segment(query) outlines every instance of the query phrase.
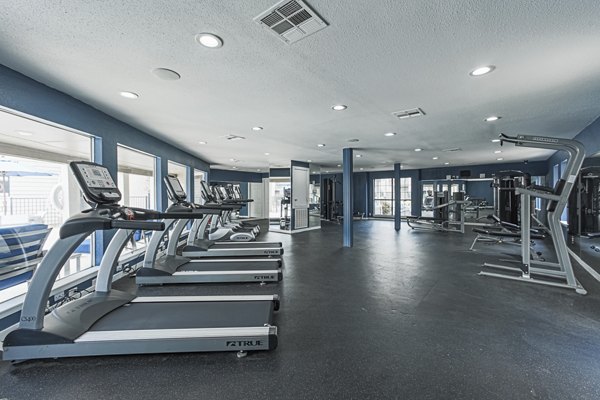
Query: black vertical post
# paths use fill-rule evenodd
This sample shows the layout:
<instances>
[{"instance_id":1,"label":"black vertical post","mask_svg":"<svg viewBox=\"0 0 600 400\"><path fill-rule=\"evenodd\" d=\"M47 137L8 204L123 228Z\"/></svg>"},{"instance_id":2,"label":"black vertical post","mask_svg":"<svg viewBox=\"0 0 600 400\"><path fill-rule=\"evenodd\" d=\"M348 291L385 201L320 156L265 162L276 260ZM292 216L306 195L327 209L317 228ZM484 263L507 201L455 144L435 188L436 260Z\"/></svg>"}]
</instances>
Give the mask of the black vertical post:
<instances>
[{"instance_id":1,"label":"black vertical post","mask_svg":"<svg viewBox=\"0 0 600 400\"><path fill-rule=\"evenodd\" d=\"M401 196L400 185L401 173L400 175L401 169L401 163L395 163L394 166L394 208L395 230L399 231L401 227Z\"/></svg>"},{"instance_id":2,"label":"black vertical post","mask_svg":"<svg viewBox=\"0 0 600 400\"><path fill-rule=\"evenodd\" d=\"M353 148L344 148L343 151L343 247L353 247Z\"/></svg>"}]
</instances>

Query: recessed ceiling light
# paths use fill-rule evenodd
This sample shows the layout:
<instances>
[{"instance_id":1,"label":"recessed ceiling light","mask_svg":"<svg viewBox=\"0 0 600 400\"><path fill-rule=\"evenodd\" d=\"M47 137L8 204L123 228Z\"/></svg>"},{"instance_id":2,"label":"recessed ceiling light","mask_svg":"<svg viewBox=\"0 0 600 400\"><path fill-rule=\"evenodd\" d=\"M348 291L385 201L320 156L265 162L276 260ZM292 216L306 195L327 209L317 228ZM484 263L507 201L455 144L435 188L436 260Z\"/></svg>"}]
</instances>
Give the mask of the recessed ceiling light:
<instances>
[{"instance_id":1,"label":"recessed ceiling light","mask_svg":"<svg viewBox=\"0 0 600 400\"><path fill-rule=\"evenodd\" d=\"M494 151L494 154L499 154L503 151L499 150Z\"/></svg>"},{"instance_id":2,"label":"recessed ceiling light","mask_svg":"<svg viewBox=\"0 0 600 400\"><path fill-rule=\"evenodd\" d=\"M308 163L309 161L309 163L313 161L311 160L307 160Z\"/></svg>"},{"instance_id":3,"label":"recessed ceiling light","mask_svg":"<svg viewBox=\"0 0 600 400\"><path fill-rule=\"evenodd\" d=\"M133 92L125 91L121 91L119 94L123 97L129 99L138 99L139 97L139 95Z\"/></svg>"},{"instance_id":4,"label":"recessed ceiling light","mask_svg":"<svg viewBox=\"0 0 600 400\"><path fill-rule=\"evenodd\" d=\"M481 76L487 74L491 72L495 69L495 66L491 65L487 65L489 66L485 66L479 67L471 71L470 74L472 76Z\"/></svg>"},{"instance_id":5,"label":"recessed ceiling light","mask_svg":"<svg viewBox=\"0 0 600 400\"><path fill-rule=\"evenodd\" d=\"M423 150L420 148L415 148L414 151L416 152L420 152Z\"/></svg>"},{"instance_id":6,"label":"recessed ceiling light","mask_svg":"<svg viewBox=\"0 0 600 400\"><path fill-rule=\"evenodd\" d=\"M17 131L16 131L19 135L26 136L32 136L33 134L32 132L19 130Z\"/></svg>"},{"instance_id":7,"label":"recessed ceiling light","mask_svg":"<svg viewBox=\"0 0 600 400\"><path fill-rule=\"evenodd\" d=\"M360 154L356 154L356 158L360 158L363 156Z\"/></svg>"},{"instance_id":8,"label":"recessed ceiling light","mask_svg":"<svg viewBox=\"0 0 600 400\"><path fill-rule=\"evenodd\" d=\"M269 156L271 154L267 152L264 153L265 156Z\"/></svg>"},{"instance_id":9,"label":"recessed ceiling light","mask_svg":"<svg viewBox=\"0 0 600 400\"><path fill-rule=\"evenodd\" d=\"M252 130L255 131L259 131L263 130L263 127L259 126L252 127Z\"/></svg>"},{"instance_id":10,"label":"recessed ceiling light","mask_svg":"<svg viewBox=\"0 0 600 400\"><path fill-rule=\"evenodd\" d=\"M492 139L491 142L493 143L497 143L501 141L500 139Z\"/></svg>"},{"instance_id":11,"label":"recessed ceiling light","mask_svg":"<svg viewBox=\"0 0 600 400\"><path fill-rule=\"evenodd\" d=\"M437 156L432 157L433 160L437 160L440 158Z\"/></svg>"},{"instance_id":12,"label":"recessed ceiling light","mask_svg":"<svg viewBox=\"0 0 600 400\"><path fill-rule=\"evenodd\" d=\"M200 33L195 36L197 42L204 46L208 48L219 48L223 46L223 42L221 38L213 34L209 33Z\"/></svg>"},{"instance_id":13,"label":"recessed ceiling light","mask_svg":"<svg viewBox=\"0 0 600 400\"><path fill-rule=\"evenodd\" d=\"M329 171L324 171L327 173L329 173Z\"/></svg>"},{"instance_id":14,"label":"recessed ceiling light","mask_svg":"<svg viewBox=\"0 0 600 400\"><path fill-rule=\"evenodd\" d=\"M174 80L178 80L182 77L181 76L178 72L165 68L156 68L152 70L153 74L160 79L174 81Z\"/></svg>"},{"instance_id":15,"label":"recessed ceiling light","mask_svg":"<svg viewBox=\"0 0 600 400\"><path fill-rule=\"evenodd\" d=\"M493 122L498 120L502 118L503 117L497 116L492 116L485 118L484 122Z\"/></svg>"},{"instance_id":16,"label":"recessed ceiling light","mask_svg":"<svg viewBox=\"0 0 600 400\"><path fill-rule=\"evenodd\" d=\"M444 165L449 165L450 163L449 162L445 162Z\"/></svg>"},{"instance_id":17,"label":"recessed ceiling light","mask_svg":"<svg viewBox=\"0 0 600 400\"><path fill-rule=\"evenodd\" d=\"M496 159L499 161L502 161L504 159L501 157Z\"/></svg>"},{"instance_id":18,"label":"recessed ceiling light","mask_svg":"<svg viewBox=\"0 0 600 400\"><path fill-rule=\"evenodd\" d=\"M323 144L317 144L317 147L324 147L327 145Z\"/></svg>"},{"instance_id":19,"label":"recessed ceiling light","mask_svg":"<svg viewBox=\"0 0 600 400\"><path fill-rule=\"evenodd\" d=\"M341 167L340 163L339 165L338 163L337 167Z\"/></svg>"},{"instance_id":20,"label":"recessed ceiling light","mask_svg":"<svg viewBox=\"0 0 600 400\"><path fill-rule=\"evenodd\" d=\"M397 133L393 132L388 132L383 135L389 137L397 135Z\"/></svg>"},{"instance_id":21,"label":"recessed ceiling light","mask_svg":"<svg viewBox=\"0 0 600 400\"><path fill-rule=\"evenodd\" d=\"M237 167L235 166L233 166L232 169L237 169Z\"/></svg>"},{"instance_id":22,"label":"recessed ceiling light","mask_svg":"<svg viewBox=\"0 0 600 400\"><path fill-rule=\"evenodd\" d=\"M262 171L260 170L262 169L257 169L258 172Z\"/></svg>"},{"instance_id":23,"label":"recessed ceiling light","mask_svg":"<svg viewBox=\"0 0 600 400\"><path fill-rule=\"evenodd\" d=\"M199 144L204 145L208 144L207 143L206 141L199 141Z\"/></svg>"},{"instance_id":24,"label":"recessed ceiling light","mask_svg":"<svg viewBox=\"0 0 600 400\"><path fill-rule=\"evenodd\" d=\"M332 109L336 111L342 111L348 108L347 107L346 105L338 104L340 105L336 105L332 106Z\"/></svg>"},{"instance_id":25,"label":"recessed ceiling light","mask_svg":"<svg viewBox=\"0 0 600 400\"><path fill-rule=\"evenodd\" d=\"M365 169L364 168L360 168L361 171Z\"/></svg>"}]
</instances>

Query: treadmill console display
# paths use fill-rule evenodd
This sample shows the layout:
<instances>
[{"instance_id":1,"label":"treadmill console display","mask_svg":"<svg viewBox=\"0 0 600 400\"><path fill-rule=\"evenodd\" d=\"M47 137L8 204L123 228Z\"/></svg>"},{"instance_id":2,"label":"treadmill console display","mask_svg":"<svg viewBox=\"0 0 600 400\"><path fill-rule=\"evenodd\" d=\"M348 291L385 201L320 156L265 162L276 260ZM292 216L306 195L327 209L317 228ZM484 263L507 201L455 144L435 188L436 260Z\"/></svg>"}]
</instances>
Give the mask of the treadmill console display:
<instances>
[{"instance_id":1,"label":"treadmill console display","mask_svg":"<svg viewBox=\"0 0 600 400\"><path fill-rule=\"evenodd\" d=\"M186 199L187 195L185 191L181 185L179 179L174 175L169 174L165 177L165 181L168 193L175 201L182 201Z\"/></svg>"},{"instance_id":2,"label":"treadmill console display","mask_svg":"<svg viewBox=\"0 0 600 400\"><path fill-rule=\"evenodd\" d=\"M71 162L70 165L87 202L102 204L111 203L116 203L121 200L121 194L107 168L98 164L90 162Z\"/></svg>"}]
</instances>

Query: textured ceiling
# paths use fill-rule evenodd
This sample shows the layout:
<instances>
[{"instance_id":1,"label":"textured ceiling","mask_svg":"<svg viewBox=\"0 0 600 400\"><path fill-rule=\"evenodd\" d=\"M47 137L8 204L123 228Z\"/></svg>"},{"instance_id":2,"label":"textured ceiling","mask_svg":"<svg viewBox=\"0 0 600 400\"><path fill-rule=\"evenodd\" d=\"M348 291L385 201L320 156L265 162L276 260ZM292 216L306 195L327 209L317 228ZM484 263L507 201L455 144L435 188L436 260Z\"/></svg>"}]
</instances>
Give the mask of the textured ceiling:
<instances>
[{"instance_id":1,"label":"textured ceiling","mask_svg":"<svg viewBox=\"0 0 600 400\"><path fill-rule=\"evenodd\" d=\"M402 162L406 168L439 166L446 162L463 165L496 162L496 145L489 141L501 132L573 137L600 114L600 4L597 0L533 1L464 0L458 1L347 0L342 2L313 0L309 3L331 26L289 47L252 21L254 17L276 2L267 0L229 1L114 0L42 1L22 0L3 4L0 19L0 62L139 128L186 149L215 165L251 169L289 164L289 159L311 160L330 169L341 161L341 150L350 138L361 139L354 145L364 156L356 161L356 167L383 169L392 162ZM504 147L503 161L546 159L548 152ZM212 32L222 37L225 44L221 49L205 49L194 41L195 33ZM428 115L410 120L396 120L390 112L420 106ZM156 67L171 68L182 75L179 81L161 81L150 72ZM498 66L494 73L473 79L468 73L475 67L489 64ZM126 100L117 94L125 90L141 94L138 100ZM228 134L245 136L247 140L233 142L223 139ZM330 106L340 103L349 105L345 112L333 112ZM483 122L484 117L496 114L504 118L494 123ZM463 152L441 153L442 148L461 147ZM257 134L250 129L256 124L266 128ZM387 131L396 131L398 136L383 137Z\"/></svg>"}]
</instances>

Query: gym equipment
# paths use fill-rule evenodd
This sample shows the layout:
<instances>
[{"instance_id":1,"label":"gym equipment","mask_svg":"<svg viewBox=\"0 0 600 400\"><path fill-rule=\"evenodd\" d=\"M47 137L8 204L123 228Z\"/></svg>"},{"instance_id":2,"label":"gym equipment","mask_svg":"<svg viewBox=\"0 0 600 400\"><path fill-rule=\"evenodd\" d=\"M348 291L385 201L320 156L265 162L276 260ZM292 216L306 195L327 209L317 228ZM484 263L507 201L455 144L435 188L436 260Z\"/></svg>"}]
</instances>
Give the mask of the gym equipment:
<instances>
[{"instance_id":1,"label":"gym equipment","mask_svg":"<svg viewBox=\"0 0 600 400\"><path fill-rule=\"evenodd\" d=\"M233 184L228 184L227 186L221 185L214 185L211 188L217 199L221 204L225 204L231 206L235 206L235 210L238 211L243 207L254 201L251 199L243 199L239 190L239 185L237 192L233 190ZM251 232L256 237L260 232L260 226L249 222L239 220L239 218L234 221L232 217L234 213L232 209L223 213L219 219L221 226L234 230L236 232Z\"/></svg>"},{"instance_id":2,"label":"gym equipment","mask_svg":"<svg viewBox=\"0 0 600 400\"><path fill-rule=\"evenodd\" d=\"M342 184L340 183L335 176L332 178L327 178L323 179L323 194L321 199L322 203L322 218L326 220L339 222L339 217L341 217L343 213L343 205L342 201L336 201L336 193L338 189L337 186Z\"/></svg>"},{"instance_id":3,"label":"gym equipment","mask_svg":"<svg viewBox=\"0 0 600 400\"><path fill-rule=\"evenodd\" d=\"M154 233L146 249L143 266L136 274L136 283L140 285L161 284L192 283L252 282L267 282L278 281L282 279L281 262L279 258L221 259L207 258L194 260L176 255L178 239L189 222L188 217L179 220L169 219L163 221L167 231L173 226L168 242L166 255L158 257L159 249L165 235L164 231ZM186 208L196 212L218 214L227 206L215 205L208 205L202 206L186 202L187 196L176 175L169 175L163 179L170 199L173 203L167 210Z\"/></svg>"},{"instance_id":4,"label":"gym equipment","mask_svg":"<svg viewBox=\"0 0 600 400\"><path fill-rule=\"evenodd\" d=\"M279 222L280 229L286 230L290 230L291 218L289 215L289 210L291 203L291 188L284 188L284 194L280 202L281 205L280 210L280 224Z\"/></svg>"},{"instance_id":5,"label":"gym equipment","mask_svg":"<svg viewBox=\"0 0 600 400\"><path fill-rule=\"evenodd\" d=\"M213 200L207 200L214 204L229 205L232 208L218 215L211 216L208 232L208 239L216 241L224 241L245 242L254 241L260 230L258 226L245 227L240 224L230 222L232 211L238 211L251 200L240 200L230 199L224 187L219 185L215 185L208 189L206 182L201 182L202 192L212 193L212 196L204 198L207 199L209 198Z\"/></svg>"},{"instance_id":6,"label":"gym equipment","mask_svg":"<svg viewBox=\"0 0 600 400\"><path fill-rule=\"evenodd\" d=\"M474 228L473 230L477 235L469 249L471 251L473 251L476 243L481 242L495 244L500 244L504 243L521 245L520 236L520 226L507 222L501 221L496 215L488 215L487 218L492 221L492 224L482 227ZM542 240L546 238L545 233L536 229L531 229L531 239L538 239ZM530 246L533 254L541 256L541 253L536 253L533 249L534 242L530 242Z\"/></svg>"},{"instance_id":7,"label":"gym equipment","mask_svg":"<svg viewBox=\"0 0 600 400\"><path fill-rule=\"evenodd\" d=\"M578 293L583 294L588 293L575 277L569 255L567 244L561 227L560 220L561 215L566 206L570 194L574 186L585 156L584 146L576 140L537 136L521 135L514 137L500 134L501 146L504 142L512 143L516 146L560 150L568 153L568 163L561 176L554 188L532 185L528 187L517 187L515 192L521 196L520 204L521 230L513 235L521 238L521 267L512 267L495 264L484 263L484 267L519 273L518 275L504 274L485 271L481 271L479 275L520 281L564 288L573 289ZM531 208L532 198L539 198L547 200L548 232L552 239L558 262L549 262L532 260L530 244L531 240Z\"/></svg>"},{"instance_id":8,"label":"gym equipment","mask_svg":"<svg viewBox=\"0 0 600 400\"><path fill-rule=\"evenodd\" d=\"M600 167L595 166L583 168L578 176L576 186L569 198L568 217L569 235L586 236L593 235L600 232Z\"/></svg>"},{"instance_id":9,"label":"gym equipment","mask_svg":"<svg viewBox=\"0 0 600 400\"><path fill-rule=\"evenodd\" d=\"M272 325L274 312L279 306L278 296L164 296L138 297L128 293L111 289L112 279L119 255L130 235L137 229L152 230L164 230L164 223L147 220L163 218L180 218L190 214L191 210L166 213L120 206L121 194L107 168L91 162L72 162L70 166L87 202L92 208L69 218L60 229L60 239L51 247L34 274L25 298L18 328L7 335L3 343L3 360L9 360L127 354L221 351L237 351L240 357L248 350L271 350L277 346L277 328ZM80 243L95 230L118 229L105 252L98 273L95 292L89 294L60 306L45 316L46 305L54 282L64 264Z\"/></svg>"},{"instance_id":10,"label":"gym equipment","mask_svg":"<svg viewBox=\"0 0 600 400\"><path fill-rule=\"evenodd\" d=\"M206 233L211 216L207 214L202 220L195 220L191 228L186 246L182 248L181 256L191 258L216 257L223 257L274 256L281 256L283 253L282 242L234 242L214 241L206 238ZM204 205L219 204L213 196L205 182L202 182L201 189L202 196L207 203Z\"/></svg>"},{"instance_id":11,"label":"gym equipment","mask_svg":"<svg viewBox=\"0 0 600 400\"><path fill-rule=\"evenodd\" d=\"M441 192L433 192L433 204L432 208L434 217L410 216L406 216L407 223L412 229L419 230L424 230L465 233L465 209L470 203L466 200L463 192L456 192L452 194L452 198L450 201L448 191Z\"/></svg>"},{"instance_id":12,"label":"gym equipment","mask_svg":"<svg viewBox=\"0 0 600 400\"><path fill-rule=\"evenodd\" d=\"M494 179L492 186L495 188L494 193L496 200L496 208L495 213L501 221L515 225L519 225L520 205L520 197L516 192L516 187L527 187L531 185L531 174L521 172L523 171L508 170L506 171L500 171L498 175Z\"/></svg>"}]
</instances>

